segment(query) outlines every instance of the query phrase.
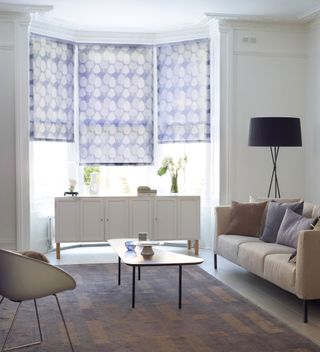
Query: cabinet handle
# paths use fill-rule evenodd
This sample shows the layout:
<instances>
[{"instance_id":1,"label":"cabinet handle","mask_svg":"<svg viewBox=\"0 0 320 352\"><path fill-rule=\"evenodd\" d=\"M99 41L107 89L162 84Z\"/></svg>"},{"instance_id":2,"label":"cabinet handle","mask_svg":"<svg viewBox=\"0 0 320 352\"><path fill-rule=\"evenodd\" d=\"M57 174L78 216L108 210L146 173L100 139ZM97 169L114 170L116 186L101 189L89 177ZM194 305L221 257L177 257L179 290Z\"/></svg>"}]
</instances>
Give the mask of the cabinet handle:
<instances>
[{"instance_id":1,"label":"cabinet handle","mask_svg":"<svg viewBox=\"0 0 320 352\"><path fill-rule=\"evenodd\" d=\"M159 219L156 217L155 220L156 221Z\"/></svg>"},{"instance_id":2,"label":"cabinet handle","mask_svg":"<svg viewBox=\"0 0 320 352\"><path fill-rule=\"evenodd\" d=\"M101 222L103 222L103 219L101 217Z\"/></svg>"}]
</instances>

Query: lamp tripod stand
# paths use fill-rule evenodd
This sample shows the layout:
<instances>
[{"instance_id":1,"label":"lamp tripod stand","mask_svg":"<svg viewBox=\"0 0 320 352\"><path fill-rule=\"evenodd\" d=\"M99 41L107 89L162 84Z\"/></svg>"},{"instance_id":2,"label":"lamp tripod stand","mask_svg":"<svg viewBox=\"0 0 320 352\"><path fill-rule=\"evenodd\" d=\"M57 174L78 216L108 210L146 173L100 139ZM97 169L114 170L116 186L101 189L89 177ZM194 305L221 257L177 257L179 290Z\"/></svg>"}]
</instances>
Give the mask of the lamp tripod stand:
<instances>
[{"instance_id":1,"label":"lamp tripod stand","mask_svg":"<svg viewBox=\"0 0 320 352\"><path fill-rule=\"evenodd\" d=\"M274 197L276 198L280 198L280 191L278 179L277 174L277 162L279 150L279 147L273 146L275 147L271 147L270 145L271 158L272 156L273 169L268 192L268 197L270 197L273 181L274 181Z\"/></svg>"}]
</instances>

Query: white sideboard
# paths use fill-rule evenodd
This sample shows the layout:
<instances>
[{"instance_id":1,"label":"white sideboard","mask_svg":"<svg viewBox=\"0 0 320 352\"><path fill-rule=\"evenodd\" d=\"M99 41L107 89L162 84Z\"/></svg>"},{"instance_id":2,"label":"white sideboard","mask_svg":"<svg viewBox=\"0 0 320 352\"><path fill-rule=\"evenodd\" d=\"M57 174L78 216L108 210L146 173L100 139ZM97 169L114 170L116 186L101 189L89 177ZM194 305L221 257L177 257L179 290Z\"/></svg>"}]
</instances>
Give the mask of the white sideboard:
<instances>
[{"instance_id":1,"label":"white sideboard","mask_svg":"<svg viewBox=\"0 0 320 352\"><path fill-rule=\"evenodd\" d=\"M75 197L61 197L55 198L55 227L56 253L58 260L60 256L60 243L73 242L102 242L114 238L137 238L139 232L148 232L148 239L159 240L188 240L188 248L191 249L191 241L194 240L195 254L198 255L200 232L200 196L139 196L117 197L105 197L77 196Z\"/></svg>"}]
</instances>

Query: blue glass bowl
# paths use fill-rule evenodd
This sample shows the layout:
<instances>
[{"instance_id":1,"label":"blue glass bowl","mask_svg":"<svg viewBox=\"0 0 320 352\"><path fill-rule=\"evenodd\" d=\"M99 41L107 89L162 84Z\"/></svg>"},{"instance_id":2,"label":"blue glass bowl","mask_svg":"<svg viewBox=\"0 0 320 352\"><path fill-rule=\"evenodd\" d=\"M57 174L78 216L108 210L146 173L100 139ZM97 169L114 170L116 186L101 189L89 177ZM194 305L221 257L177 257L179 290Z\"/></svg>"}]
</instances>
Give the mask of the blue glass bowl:
<instances>
[{"instance_id":1,"label":"blue glass bowl","mask_svg":"<svg viewBox=\"0 0 320 352\"><path fill-rule=\"evenodd\" d=\"M125 245L128 251L133 251L135 249L136 245L132 243L134 242L132 241L127 241L126 240Z\"/></svg>"}]
</instances>

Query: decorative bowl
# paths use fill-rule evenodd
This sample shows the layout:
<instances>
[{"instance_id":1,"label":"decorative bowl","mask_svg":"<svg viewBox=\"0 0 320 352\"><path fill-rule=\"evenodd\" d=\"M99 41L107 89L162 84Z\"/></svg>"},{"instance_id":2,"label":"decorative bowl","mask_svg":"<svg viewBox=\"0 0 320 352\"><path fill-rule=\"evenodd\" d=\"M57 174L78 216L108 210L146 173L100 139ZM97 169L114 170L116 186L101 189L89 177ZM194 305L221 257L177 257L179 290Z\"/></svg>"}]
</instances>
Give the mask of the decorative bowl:
<instances>
[{"instance_id":1,"label":"decorative bowl","mask_svg":"<svg viewBox=\"0 0 320 352\"><path fill-rule=\"evenodd\" d=\"M125 245L128 251L133 251L135 248L136 246L137 245L132 242L134 241L127 241L126 240Z\"/></svg>"}]
</instances>

